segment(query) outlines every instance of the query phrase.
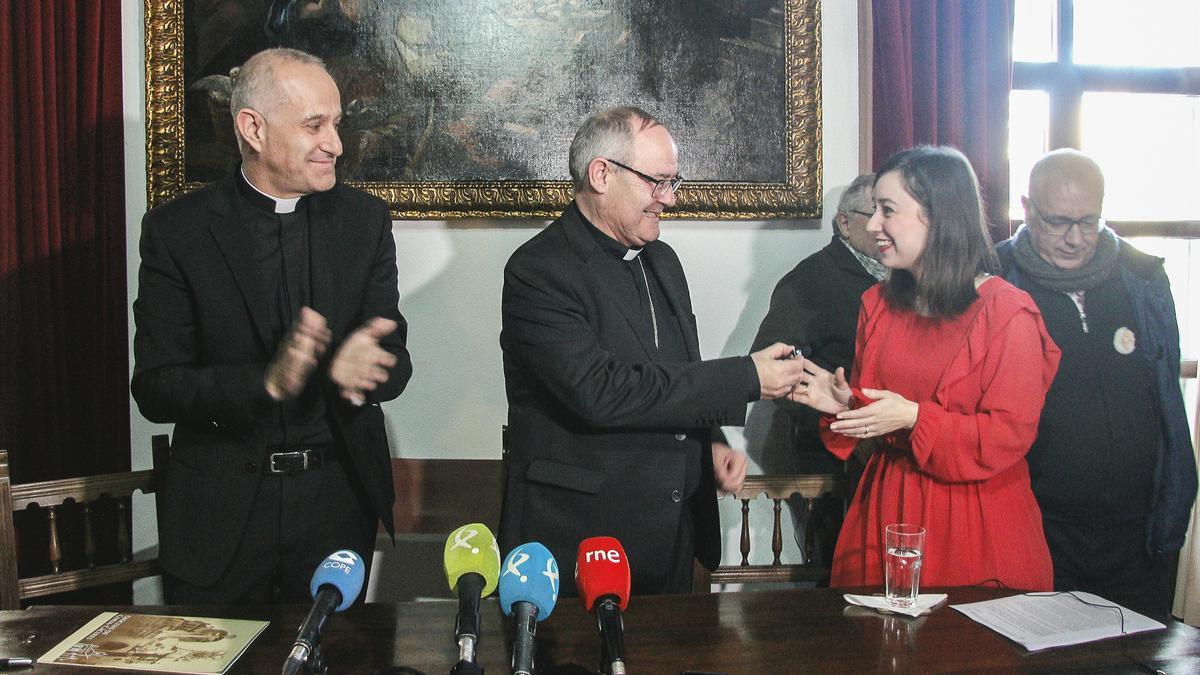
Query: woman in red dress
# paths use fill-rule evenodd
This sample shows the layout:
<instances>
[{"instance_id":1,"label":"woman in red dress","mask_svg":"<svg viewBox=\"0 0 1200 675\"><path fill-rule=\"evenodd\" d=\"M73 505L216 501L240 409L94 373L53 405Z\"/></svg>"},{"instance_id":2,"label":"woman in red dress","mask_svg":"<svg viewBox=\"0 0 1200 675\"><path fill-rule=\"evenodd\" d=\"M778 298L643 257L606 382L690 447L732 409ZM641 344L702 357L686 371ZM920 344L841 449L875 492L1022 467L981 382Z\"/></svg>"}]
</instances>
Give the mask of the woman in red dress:
<instances>
[{"instance_id":1,"label":"woman in red dress","mask_svg":"<svg viewBox=\"0 0 1200 675\"><path fill-rule=\"evenodd\" d=\"M1057 370L1060 353L1046 331L1039 311L1029 295L994 275L999 266L985 227L977 181L967 158L949 147L917 147L892 156L879 171L874 190L875 210L867 229L875 234L882 263L890 269L888 278L864 294L858 326L854 375L848 384L841 369L832 373L806 362L807 376L791 397L824 412L822 434L828 450L843 460L856 452L870 456L847 514L834 555L831 586L879 585L883 583L883 529L890 523L916 523L927 530L921 582L925 586L974 585L989 582L1026 590L1051 590L1053 577L1039 509L1032 493L1025 456L1035 437L1044 397Z\"/></svg>"}]
</instances>

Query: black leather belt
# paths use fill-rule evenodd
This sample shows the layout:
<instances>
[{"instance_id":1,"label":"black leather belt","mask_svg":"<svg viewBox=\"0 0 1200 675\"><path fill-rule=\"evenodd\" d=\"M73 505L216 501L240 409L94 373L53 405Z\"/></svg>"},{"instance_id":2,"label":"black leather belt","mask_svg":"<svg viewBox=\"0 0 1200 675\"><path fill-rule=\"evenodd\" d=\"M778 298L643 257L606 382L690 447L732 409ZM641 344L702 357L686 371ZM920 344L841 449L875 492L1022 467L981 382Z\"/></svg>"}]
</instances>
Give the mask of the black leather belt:
<instances>
[{"instance_id":1,"label":"black leather belt","mask_svg":"<svg viewBox=\"0 0 1200 675\"><path fill-rule=\"evenodd\" d=\"M337 454L331 446L311 446L269 453L263 467L263 473L270 475L294 474L319 468L337 461Z\"/></svg>"}]
</instances>

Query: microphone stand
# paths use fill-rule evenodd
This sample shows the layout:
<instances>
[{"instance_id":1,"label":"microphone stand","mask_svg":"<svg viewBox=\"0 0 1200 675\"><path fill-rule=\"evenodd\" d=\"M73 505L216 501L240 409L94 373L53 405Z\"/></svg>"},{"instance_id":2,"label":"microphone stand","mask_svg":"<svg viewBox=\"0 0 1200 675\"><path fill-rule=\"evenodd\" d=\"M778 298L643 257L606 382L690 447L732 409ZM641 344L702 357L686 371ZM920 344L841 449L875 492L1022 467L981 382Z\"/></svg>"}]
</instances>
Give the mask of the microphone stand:
<instances>
[{"instance_id":1,"label":"microphone stand","mask_svg":"<svg viewBox=\"0 0 1200 675\"><path fill-rule=\"evenodd\" d=\"M623 622L615 596L608 595L602 598L595 604L595 610L602 637L601 660L601 672L610 675L626 675L625 665L623 661Z\"/></svg>"},{"instance_id":2,"label":"microphone stand","mask_svg":"<svg viewBox=\"0 0 1200 675\"><path fill-rule=\"evenodd\" d=\"M304 672L313 675L326 675L328 671L328 665L325 660L323 651L321 649L320 645L315 645L305 665Z\"/></svg>"},{"instance_id":3,"label":"microphone stand","mask_svg":"<svg viewBox=\"0 0 1200 675\"><path fill-rule=\"evenodd\" d=\"M479 609L481 596L485 581L481 575L474 573L465 573L459 580L457 586L459 609L456 621L456 641L459 648L459 661L450 669L450 675L483 675L485 669L475 662L476 645L481 631L480 611Z\"/></svg>"}]
</instances>

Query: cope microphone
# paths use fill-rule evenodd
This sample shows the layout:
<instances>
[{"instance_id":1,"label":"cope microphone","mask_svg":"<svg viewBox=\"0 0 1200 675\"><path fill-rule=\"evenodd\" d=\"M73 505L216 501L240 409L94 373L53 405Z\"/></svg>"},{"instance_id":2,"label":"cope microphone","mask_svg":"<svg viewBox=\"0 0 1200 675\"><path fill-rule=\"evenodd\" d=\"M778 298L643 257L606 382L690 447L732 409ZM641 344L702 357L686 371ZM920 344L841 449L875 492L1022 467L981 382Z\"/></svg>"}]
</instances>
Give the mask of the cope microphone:
<instances>
[{"instance_id":1,"label":"cope microphone","mask_svg":"<svg viewBox=\"0 0 1200 675\"><path fill-rule=\"evenodd\" d=\"M480 600L496 589L499 573L500 561L498 545L493 534L488 527L479 522L459 527L451 533L447 539L444 552L444 567L448 584L459 600L459 608L455 628L455 640L459 647L459 662L451 669L451 674L484 673L483 668L475 663L475 648L480 636Z\"/></svg>"},{"instance_id":2,"label":"cope microphone","mask_svg":"<svg viewBox=\"0 0 1200 675\"><path fill-rule=\"evenodd\" d=\"M293 648L283 665L282 671L284 675L293 675L302 669L317 649L326 623L332 613L343 611L355 602L363 586L365 574L365 566L360 556L351 550L339 550L328 556L316 569L310 583L310 592L314 600L312 608L301 625Z\"/></svg>"},{"instance_id":3,"label":"cope microphone","mask_svg":"<svg viewBox=\"0 0 1200 675\"><path fill-rule=\"evenodd\" d=\"M557 561L545 546L535 541L517 547L510 552L503 562L499 585L499 597L502 610L508 616L513 616L516 629L513 652L512 675L534 675L534 662L536 623L547 619L554 608L558 595L560 583Z\"/></svg>"},{"instance_id":4,"label":"cope microphone","mask_svg":"<svg viewBox=\"0 0 1200 675\"><path fill-rule=\"evenodd\" d=\"M601 635L602 649L602 671L611 675L625 675L622 610L627 606L631 583L630 567L625 551L617 539L605 536L585 539L578 546L575 575L579 596L585 609L596 614Z\"/></svg>"}]
</instances>

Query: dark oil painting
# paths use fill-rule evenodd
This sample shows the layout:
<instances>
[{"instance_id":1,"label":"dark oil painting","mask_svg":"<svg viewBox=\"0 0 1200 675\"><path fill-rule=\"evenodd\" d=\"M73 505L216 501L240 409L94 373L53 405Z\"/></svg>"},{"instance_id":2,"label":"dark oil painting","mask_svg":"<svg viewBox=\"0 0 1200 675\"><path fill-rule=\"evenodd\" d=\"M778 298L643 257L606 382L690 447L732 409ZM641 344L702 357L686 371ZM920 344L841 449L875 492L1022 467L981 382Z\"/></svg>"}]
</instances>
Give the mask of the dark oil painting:
<instances>
[{"instance_id":1,"label":"dark oil painting","mask_svg":"<svg viewBox=\"0 0 1200 675\"><path fill-rule=\"evenodd\" d=\"M565 200L568 148L576 127L588 113L615 105L636 104L662 119L680 147L680 169L692 189L702 184L733 192L723 214L769 208L772 197L745 199L737 190L769 185L784 192L816 191L790 200L792 211L810 209L819 198L819 158L819 62L809 40L804 48L804 77L818 82L802 92L788 78L788 24L784 13L806 10L806 30L816 31L814 0L184 0L182 72L182 183L189 186L215 180L237 166L238 158L228 105L230 70L260 49L272 46L294 47L322 57L340 88L344 113L339 178L409 203L436 215L457 215L436 190L468 189L473 195L460 205L462 214L525 215L554 212ZM797 124L808 128L800 142L816 145L797 148ZM508 186L518 186L516 197L504 196ZM421 197L422 185L435 192ZM179 0L147 0L149 5Z\"/></svg>"}]
</instances>

